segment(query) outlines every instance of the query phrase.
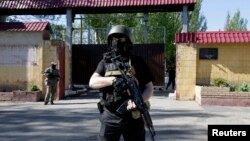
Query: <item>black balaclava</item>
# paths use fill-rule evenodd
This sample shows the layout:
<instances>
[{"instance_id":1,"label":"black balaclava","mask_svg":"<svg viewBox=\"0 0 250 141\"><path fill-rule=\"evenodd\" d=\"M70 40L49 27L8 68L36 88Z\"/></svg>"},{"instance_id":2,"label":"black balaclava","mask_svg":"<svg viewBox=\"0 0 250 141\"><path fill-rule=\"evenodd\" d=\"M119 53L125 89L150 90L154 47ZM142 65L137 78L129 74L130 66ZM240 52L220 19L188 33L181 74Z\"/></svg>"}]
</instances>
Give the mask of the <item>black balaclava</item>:
<instances>
[{"instance_id":1,"label":"black balaclava","mask_svg":"<svg viewBox=\"0 0 250 141\"><path fill-rule=\"evenodd\" d=\"M56 69L56 65L51 65L52 69L55 70Z\"/></svg>"},{"instance_id":2,"label":"black balaclava","mask_svg":"<svg viewBox=\"0 0 250 141\"><path fill-rule=\"evenodd\" d=\"M112 48L116 50L115 51L119 53L123 56L128 56L130 52L131 48L131 44L126 40L127 41L123 42L119 39L117 40L112 40Z\"/></svg>"}]
</instances>

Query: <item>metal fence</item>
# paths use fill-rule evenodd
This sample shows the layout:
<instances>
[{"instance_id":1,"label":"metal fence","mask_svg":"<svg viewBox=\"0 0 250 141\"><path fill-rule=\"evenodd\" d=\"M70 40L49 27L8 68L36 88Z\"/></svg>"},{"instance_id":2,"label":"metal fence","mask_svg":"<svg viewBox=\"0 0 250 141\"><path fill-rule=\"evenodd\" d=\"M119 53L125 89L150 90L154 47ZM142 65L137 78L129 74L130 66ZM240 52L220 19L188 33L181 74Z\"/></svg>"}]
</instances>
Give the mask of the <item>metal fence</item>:
<instances>
[{"instance_id":1,"label":"metal fence","mask_svg":"<svg viewBox=\"0 0 250 141\"><path fill-rule=\"evenodd\" d=\"M107 51L107 46L105 45L73 45L72 52L72 79L74 84L88 84L90 77L95 70L98 63L102 58L102 54ZM135 44L134 48L132 52L132 53L142 57L148 65L155 78L154 83L156 85L164 85L164 44Z\"/></svg>"},{"instance_id":2,"label":"metal fence","mask_svg":"<svg viewBox=\"0 0 250 141\"><path fill-rule=\"evenodd\" d=\"M106 28L93 28L85 29L81 30L80 28L74 28L73 32L72 33L72 43L75 44L106 44L107 40L107 35L110 28L108 27ZM150 44L161 43L165 44L166 36L166 32L165 27L150 27L144 28L140 27L136 28L137 27L132 27L131 30L133 35L133 39L135 44L141 44L146 43Z\"/></svg>"}]
</instances>

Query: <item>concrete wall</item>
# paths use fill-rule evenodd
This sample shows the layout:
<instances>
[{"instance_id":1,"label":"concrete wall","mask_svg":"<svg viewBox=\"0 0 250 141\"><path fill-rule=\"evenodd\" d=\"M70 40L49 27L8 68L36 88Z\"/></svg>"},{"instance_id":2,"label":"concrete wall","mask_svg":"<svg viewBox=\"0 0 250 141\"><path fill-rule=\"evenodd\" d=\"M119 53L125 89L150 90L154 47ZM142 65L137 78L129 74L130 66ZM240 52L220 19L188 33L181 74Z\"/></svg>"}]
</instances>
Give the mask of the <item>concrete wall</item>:
<instances>
[{"instance_id":1,"label":"concrete wall","mask_svg":"<svg viewBox=\"0 0 250 141\"><path fill-rule=\"evenodd\" d=\"M194 100L195 96L196 75L196 70L197 52L196 45L194 44L188 44L184 43L186 44L178 44L176 47L176 71L176 99L181 100Z\"/></svg>"},{"instance_id":2,"label":"concrete wall","mask_svg":"<svg viewBox=\"0 0 250 141\"><path fill-rule=\"evenodd\" d=\"M1 52L0 53L1 57L0 64L0 91L26 90L28 90L31 85L37 85L42 91L44 97L46 90L44 83L44 77L42 73L46 68L50 66L50 62L53 61L59 63L58 60L57 48L59 44L52 44L52 41L48 40L43 40L43 32L0 32L0 48Z\"/></svg>"},{"instance_id":3,"label":"concrete wall","mask_svg":"<svg viewBox=\"0 0 250 141\"><path fill-rule=\"evenodd\" d=\"M176 71L176 98L180 100L195 100L195 85L210 85L215 78L223 78L232 84L239 85L244 82L250 83L250 57L248 54L250 51L250 44L199 44L181 43L176 45L176 61L177 59L176 66L177 66ZM218 48L218 60L199 60L199 48Z\"/></svg>"},{"instance_id":4,"label":"concrete wall","mask_svg":"<svg viewBox=\"0 0 250 141\"><path fill-rule=\"evenodd\" d=\"M31 84L35 84L40 88L42 87L42 83L41 79L36 79L41 77L41 73L36 73L42 71L42 55L41 57L43 43L42 32L29 32L31 33L23 32L0 32L0 47L1 51L0 72L0 87L1 91L18 90L27 90Z\"/></svg>"},{"instance_id":5,"label":"concrete wall","mask_svg":"<svg viewBox=\"0 0 250 141\"><path fill-rule=\"evenodd\" d=\"M230 106L250 106L250 92L230 92L230 88L226 87L214 87L208 86L210 87L202 86L196 86L196 102L201 105L211 105Z\"/></svg>"},{"instance_id":6,"label":"concrete wall","mask_svg":"<svg viewBox=\"0 0 250 141\"><path fill-rule=\"evenodd\" d=\"M43 41L43 45L42 58L43 62L42 60L42 71L43 71L48 67L50 67L51 63L52 62L56 62L58 65L57 54L57 47L52 45L51 41L49 40L45 41ZM45 77L43 75L39 78L43 80L42 87L43 95L45 95L46 90L46 86L44 85L44 81Z\"/></svg>"},{"instance_id":7,"label":"concrete wall","mask_svg":"<svg viewBox=\"0 0 250 141\"><path fill-rule=\"evenodd\" d=\"M0 32L0 44L17 45L15 44L31 45L29 44L36 45L37 45L43 41L43 36L42 32Z\"/></svg>"},{"instance_id":8,"label":"concrete wall","mask_svg":"<svg viewBox=\"0 0 250 141\"><path fill-rule=\"evenodd\" d=\"M216 44L208 44L206 45L198 45L198 49L201 48L218 48L218 59L216 60L201 60L197 59L197 84L200 85L207 85L212 84L212 80L216 78L223 78L232 84L239 85L244 82L250 82L250 54L249 56L250 48L250 44L224 44L220 45Z\"/></svg>"}]
</instances>

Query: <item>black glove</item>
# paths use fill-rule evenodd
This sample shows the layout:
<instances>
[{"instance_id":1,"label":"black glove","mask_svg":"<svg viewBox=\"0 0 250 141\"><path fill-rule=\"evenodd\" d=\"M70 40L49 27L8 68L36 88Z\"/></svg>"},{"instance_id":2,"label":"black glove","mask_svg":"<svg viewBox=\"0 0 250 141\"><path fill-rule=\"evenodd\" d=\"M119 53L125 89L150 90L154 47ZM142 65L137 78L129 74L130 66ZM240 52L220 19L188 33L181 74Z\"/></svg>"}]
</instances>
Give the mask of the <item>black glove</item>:
<instances>
[{"instance_id":1,"label":"black glove","mask_svg":"<svg viewBox=\"0 0 250 141\"><path fill-rule=\"evenodd\" d=\"M120 77L119 77L115 79L112 84L114 88L114 92L118 94L120 94L127 90L128 88L127 83L126 85L126 80L124 78Z\"/></svg>"}]
</instances>

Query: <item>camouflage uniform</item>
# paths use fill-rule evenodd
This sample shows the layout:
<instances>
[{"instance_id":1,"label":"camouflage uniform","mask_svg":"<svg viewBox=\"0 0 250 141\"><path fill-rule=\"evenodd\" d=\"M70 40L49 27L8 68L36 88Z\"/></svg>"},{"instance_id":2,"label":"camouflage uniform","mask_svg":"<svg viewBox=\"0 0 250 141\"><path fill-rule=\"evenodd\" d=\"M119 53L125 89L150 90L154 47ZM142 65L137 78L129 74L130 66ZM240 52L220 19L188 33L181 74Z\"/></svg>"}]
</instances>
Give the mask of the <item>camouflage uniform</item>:
<instances>
[{"instance_id":1,"label":"camouflage uniform","mask_svg":"<svg viewBox=\"0 0 250 141\"><path fill-rule=\"evenodd\" d=\"M54 104L53 101L55 97L57 87L57 83L59 80L59 71L60 70L56 69L56 64L52 62L51 65L51 67L47 68L44 72L45 78L46 76L45 80L45 84L47 87L46 93L44 101L44 104L47 105L50 99L50 103L53 104Z\"/></svg>"}]
</instances>

